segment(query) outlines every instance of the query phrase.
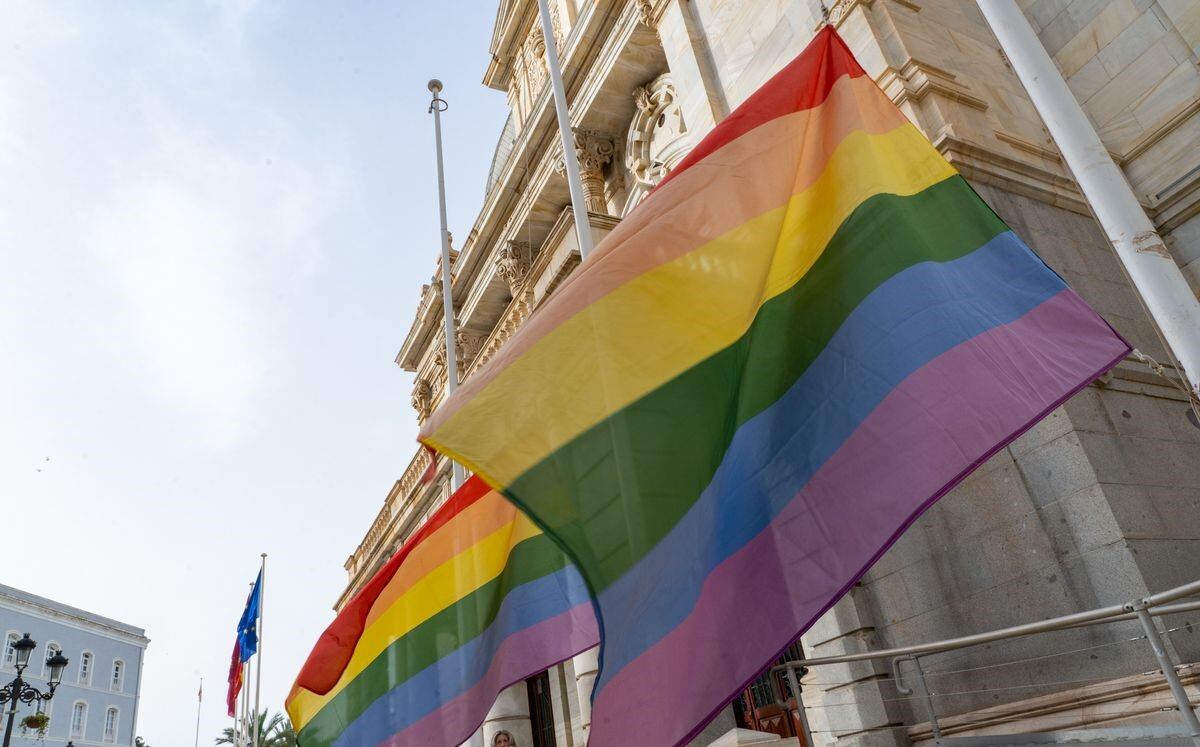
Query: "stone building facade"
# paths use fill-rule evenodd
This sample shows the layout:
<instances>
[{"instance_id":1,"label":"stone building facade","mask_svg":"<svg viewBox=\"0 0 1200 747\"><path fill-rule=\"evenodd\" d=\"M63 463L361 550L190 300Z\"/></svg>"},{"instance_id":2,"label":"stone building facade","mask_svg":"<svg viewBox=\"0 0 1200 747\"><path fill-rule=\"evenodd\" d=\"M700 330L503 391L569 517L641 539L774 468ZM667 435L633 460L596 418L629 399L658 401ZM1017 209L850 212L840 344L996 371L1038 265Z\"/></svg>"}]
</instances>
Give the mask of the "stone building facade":
<instances>
[{"instance_id":1,"label":"stone building facade","mask_svg":"<svg viewBox=\"0 0 1200 747\"><path fill-rule=\"evenodd\" d=\"M142 629L0 584L0 630L5 636L3 657L0 661L0 683L6 684L15 676L13 644L26 632L38 643L22 676L32 685L45 693L48 671L43 662L59 651L70 660L53 698L44 703L43 710L50 718L46 736L39 740L34 733L24 734L17 728L12 737L12 744L21 747L61 746L70 743L79 746L134 745L143 659L149 640ZM36 711L36 705L20 705L17 720Z\"/></svg>"},{"instance_id":2,"label":"stone building facade","mask_svg":"<svg viewBox=\"0 0 1200 747\"><path fill-rule=\"evenodd\" d=\"M814 656L926 642L1121 602L1200 577L1194 558L1200 546L1200 437L1178 388L1128 360L1054 412L926 513L841 602L802 638L802 655ZM877 83L1005 220L1134 345L1170 367L1169 357L1036 112L974 3L967 0L827 0L828 16ZM709 129L807 44L823 19L819 0L550 0L594 241L602 239ZM1021 0L1022 7L1195 290L1200 283L1200 5L1192 0ZM512 112L502 129L477 220L452 256L453 297L459 333L454 353L464 380L486 362L580 262L545 66L545 44L533 0L501 0L483 84L507 93ZM960 735L1168 721L1166 684L1146 682L1154 660L1130 623L1057 633L926 660L944 733ZM815 743L922 743L931 738L925 712L900 695L883 665L814 667L802 683ZM477 741L504 727L518 734L520 744L583 745L596 656L585 654L503 694ZM449 494L449 467L443 461L432 485L419 482L429 458L418 450L346 567L350 580L339 607ZM395 362L415 376L412 404L420 421L439 405L447 389L437 265ZM734 725L790 735L792 720L772 710L760 682L715 721L696 743L735 743ZM1200 661L1200 634L1185 621L1170 620L1169 645L1182 662Z\"/></svg>"}]
</instances>

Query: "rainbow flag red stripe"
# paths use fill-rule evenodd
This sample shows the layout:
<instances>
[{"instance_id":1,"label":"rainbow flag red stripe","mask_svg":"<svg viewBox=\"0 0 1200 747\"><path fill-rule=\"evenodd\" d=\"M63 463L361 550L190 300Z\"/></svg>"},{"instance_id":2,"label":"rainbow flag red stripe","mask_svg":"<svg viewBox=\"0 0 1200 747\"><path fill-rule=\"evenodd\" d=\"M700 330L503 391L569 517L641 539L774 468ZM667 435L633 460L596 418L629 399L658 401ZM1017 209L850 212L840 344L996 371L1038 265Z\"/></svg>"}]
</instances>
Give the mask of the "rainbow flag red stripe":
<instances>
[{"instance_id":1,"label":"rainbow flag red stripe","mask_svg":"<svg viewBox=\"0 0 1200 747\"><path fill-rule=\"evenodd\" d=\"M427 421L419 439L465 464L505 493L569 551L595 595L604 640L590 736L593 744L678 744L686 741L845 592L922 511L1013 438L1122 358L1130 347L1019 240L873 83L832 28L825 27L807 49L706 137L683 164L600 244L583 265L505 346Z\"/></svg>"},{"instance_id":2,"label":"rainbow flag red stripe","mask_svg":"<svg viewBox=\"0 0 1200 747\"><path fill-rule=\"evenodd\" d=\"M559 549L515 507L477 478L471 478L422 526L343 609L318 640L287 699L287 708L300 742L307 747L331 747L457 745L469 739L502 689L597 644L598 632L584 583Z\"/></svg>"}]
</instances>

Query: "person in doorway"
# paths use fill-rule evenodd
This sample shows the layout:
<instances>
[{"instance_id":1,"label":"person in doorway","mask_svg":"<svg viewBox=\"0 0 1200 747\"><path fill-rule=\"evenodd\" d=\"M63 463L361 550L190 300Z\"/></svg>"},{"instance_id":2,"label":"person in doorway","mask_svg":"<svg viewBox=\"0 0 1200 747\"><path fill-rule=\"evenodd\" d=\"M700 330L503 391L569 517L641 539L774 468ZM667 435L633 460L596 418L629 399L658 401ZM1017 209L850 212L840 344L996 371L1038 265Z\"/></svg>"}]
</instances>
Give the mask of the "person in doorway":
<instances>
[{"instance_id":1,"label":"person in doorway","mask_svg":"<svg viewBox=\"0 0 1200 747\"><path fill-rule=\"evenodd\" d=\"M500 730L493 736L492 747L517 747L517 742L510 732L504 730Z\"/></svg>"}]
</instances>

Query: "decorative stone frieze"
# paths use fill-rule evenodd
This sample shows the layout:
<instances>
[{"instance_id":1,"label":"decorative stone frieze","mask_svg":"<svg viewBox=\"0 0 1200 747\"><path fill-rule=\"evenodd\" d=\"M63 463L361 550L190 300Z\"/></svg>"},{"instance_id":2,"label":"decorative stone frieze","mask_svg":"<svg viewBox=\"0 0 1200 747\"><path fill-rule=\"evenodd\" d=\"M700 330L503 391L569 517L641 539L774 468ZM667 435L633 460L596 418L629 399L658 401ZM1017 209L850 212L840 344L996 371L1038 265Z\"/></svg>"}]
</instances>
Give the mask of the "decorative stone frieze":
<instances>
[{"instance_id":1,"label":"decorative stone frieze","mask_svg":"<svg viewBox=\"0 0 1200 747\"><path fill-rule=\"evenodd\" d=\"M490 359L530 316L534 306L534 298L531 290L525 289L510 304L504 315L485 343L476 365L483 365Z\"/></svg>"}]
</instances>

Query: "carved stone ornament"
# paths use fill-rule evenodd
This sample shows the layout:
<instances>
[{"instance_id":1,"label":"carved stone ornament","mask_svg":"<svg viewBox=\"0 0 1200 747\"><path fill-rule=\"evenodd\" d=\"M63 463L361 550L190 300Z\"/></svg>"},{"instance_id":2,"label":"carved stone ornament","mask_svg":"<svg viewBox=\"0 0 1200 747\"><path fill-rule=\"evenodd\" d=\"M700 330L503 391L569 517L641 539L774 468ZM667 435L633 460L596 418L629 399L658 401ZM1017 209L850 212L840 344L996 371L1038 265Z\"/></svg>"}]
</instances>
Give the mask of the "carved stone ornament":
<instances>
[{"instance_id":1,"label":"carved stone ornament","mask_svg":"<svg viewBox=\"0 0 1200 747\"><path fill-rule=\"evenodd\" d=\"M428 381L422 378L418 378L413 389L411 400L411 404L416 411L419 422L424 422L430 414L431 410L433 395L432 389Z\"/></svg>"},{"instance_id":2,"label":"carved stone ornament","mask_svg":"<svg viewBox=\"0 0 1200 747\"><path fill-rule=\"evenodd\" d=\"M587 209L591 212L608 214L608 211L604 196L604 182L603 167L611 161L616 148L611 139L598 132L580 129L573 129L573 143L580 170L580 176L584 192ZM565 172L565 166L560 157L554 169L560 174Z\"/></svg>"},{"instance_id":3,"label":"carved stone ornament","mask_svg":"<svg viewBox=\"0 0 1200 747\"><path fill-rule=\"evenodd\" d=\"M469 364L477 355L486 339L486 335L481 334L465 330L461 330L456 333L456 352L457 360L461 362L464 366Z\"/></svg>"},{"instance_id":4,"label":"carved stone ornament","mask_svg":"<svg viewBox=\"0 0 1200 747\"><path fill-rule=\"evenodd\" d=\"M509 240L499 252L496 261L497 274L504 278L508 284L512 295L516 297L530 270L532 262L532 252L528 242Z\"/></svg>"},{"instance_id":5,"label":"carved stone ornament","mask_svg":"<svg viewBox=\"0 0 1200 747\"><path fill-rule=\"evenodd\" d=\"M532 96L536 96L541 90L548 79L548 70L545 56L546 48L545 39L540 27L536 23L524 45L525 70L527 79L527 89Z\"/></svg>"},{"instance_id":6,"label":"carved stone ornament","mask_svg":"<svg viewBox=\"0 0 1200 747\"><path fill-rule=\"evenodd\" d=\"M653 4L652 0L635 0L637 7L639 19L640 23L652 29L656 29Z\"/></svg>"},{"instance_id":7,"label":"carved stone ornament","mask_svg":"<svg viewBox=\"0 0 1200 747\"><path fill-rule=\"evenodd\" d=\"M511 303L499 322L486 347L481 353L481 359L478 365L483 365L490 359L530 316L534 307L532 290L523 290Z\"/></svg>"},{"instance_id":8,"label":"carved stone ornament","mask_svg":"<svg viewBox=\"0 0 1200 747\"><path fill-rule=\"evenodd\" d=\"M624 210L626 214L683 159L687 152L691 141L675 92L670 73L662 75L645 85L635 89L632 94L636 108L627 133L625 164L634 181Z\"/></svg>"}]
</instances>

